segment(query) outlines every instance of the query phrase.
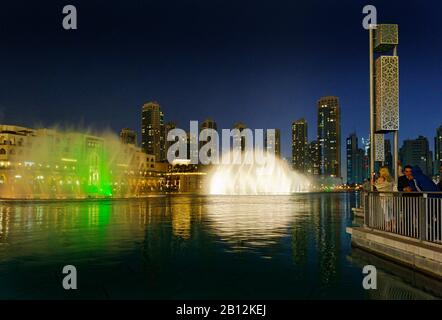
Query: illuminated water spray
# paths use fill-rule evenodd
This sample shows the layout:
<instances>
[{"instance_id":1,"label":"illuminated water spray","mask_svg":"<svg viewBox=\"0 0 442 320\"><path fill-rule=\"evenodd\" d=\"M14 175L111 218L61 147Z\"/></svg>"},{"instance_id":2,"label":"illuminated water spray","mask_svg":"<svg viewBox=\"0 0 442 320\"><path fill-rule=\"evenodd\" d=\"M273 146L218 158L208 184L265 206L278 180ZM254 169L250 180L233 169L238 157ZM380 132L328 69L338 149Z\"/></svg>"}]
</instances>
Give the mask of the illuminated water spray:
<instances>
[{"instance_id":1,"label":"illuminated water spray","mask_svg":"<svg viewBox=\"0 0 442 320\"><path fill-rule=\"evenodd\" d=\"M149 187L145 178L146 157L137 147L122 144L114 134L104 133L100 136L96 136L85 133L41 129L31 135L23 136L22 146L16 146L18 152L10 156L9 162L1 161L0 167L0 198L7 199L42 199L114 197L127 197L136 196L146 191Z\"/></svg>"},{"instance_id":2,"label":"illuminated water spray","mask_svg":"<svg viewBox=\"0 0 442 320\"><path fill-rule=\"evenodd\" d=\"M290 169L289 165L285 162L271 153L261 153L258 160L255 153L250 150L242 154L242 159L239 163L221 164L215 166L209 174L208 189L209 194L216 195L254 195L265 194L269 195L284 194L288 194L298 192L304 192L309 190L310 184L309 180L304 176ZM231 152L222 156L230 159L234 159L236 155ZM247 161L247 159L252 159L252 161Z\"/></svg>"}]
</instances>

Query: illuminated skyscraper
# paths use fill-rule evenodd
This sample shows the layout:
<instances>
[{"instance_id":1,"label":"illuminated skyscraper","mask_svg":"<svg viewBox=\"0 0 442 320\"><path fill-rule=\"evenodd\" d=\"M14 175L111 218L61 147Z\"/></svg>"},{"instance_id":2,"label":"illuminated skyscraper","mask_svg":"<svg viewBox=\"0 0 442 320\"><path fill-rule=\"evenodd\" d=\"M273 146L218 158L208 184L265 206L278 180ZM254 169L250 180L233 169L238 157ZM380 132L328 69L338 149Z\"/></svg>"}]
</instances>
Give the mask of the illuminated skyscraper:
<instances>
[{"instance_id":1,"label":"illuminated skyscraper","mask_svg":"<svg viewBox=\"0 0 442 320\"><path fill-rule=\"evenodd\" d=\"M246 148L246 140L245 136L241 135L242 136L234 137L233 140L233 147L235 147L235 145L240 145L242 153ZM245 124L242 122L238 122L234 124L234 129L238 129L242 134L243 130L247 128Z\"/></svg>"},{"instance_id":2,"label":"illuminated skyscraper","mask_svg":"<svg viewBox=\"0 0 442 320\"><path fill-rule=\"evenodd\" d=\"M307 171L308 161L308 127L307 123L304 118L299 120L292 122L292 160L293 168L302 172Z\"/></svg>"},{"instance_id":3,"label":"illuminated skyscraper","mask_svg":"<svg viewBox=\"0 0 442 320\"><path fill-rule=\"evenodd\" d=\"M125 128L120 131L120 139L122 143L127 144L136 145L137 143L137 138L136 134L134 130L127 128Z\"/></svg>"},{"instance_id":4,"label":"illuminated skyscraper","mask_svg":"<svg viewBox=\"0 0 442 320\"><path fill-rule=\"evenodd\" d=\"M309 143L307 153L307 159L306 164L307 162L307 167L306 171L311 174L314 175L319 175L320 173L319 151L319 145L317 141L316 140Z\"/></svg>"},{"instance_id":5,"label":"illuminated skyscraper","mask_svg":"<svg viewBox=\"0 0 442 320\"><path fill-rule=\"evenodd\" d=\"M346 140L347 174L347 184L359 184L363 182L364 174L364 155L365 153L363 149L359 148L358 143L358 139L357 135L353 132Z\"/></svg>"},{"instance_id":6,"label":"illuminated skyscraper","mask_svg":"<svg viewBox=\"0 0 442 320\"><path fill-rule=\"evenodd\" d=\"M266 151L271 153L273 152L276 156L280 157L281 155L280 142L280 129L276 128L274 129L268 129L270 130L274 130L273 133L270 131L264 130L264 146Z\"/></svg>"},{"instance_id":7,"label":"illuminated skyscraper","mask_svg":"<svg viewBox=\"0 0 442 320\"><path fill-rule=\"evenodd\" d=\"M426 175L432 176L433 172L432 167L432 154L429 148L429 143L427 138L420 135L417 139L411 140L404 140L404 141L399 153L401 161L403 165L419 166Z\"/></svg>"},{"instance_id":8,"label":"illuminated skyscraper","mask_svg":"<svg viewBox=\"0 0 442 320\"><path fill-rule=\"evenodd\" d=\"M142 150L146 153L154 155L157 161L164 161L166 158L165 141L165 137L164 116L160 106L157 102L150 102L145 104L142 108Z\"/></svg>"},{"instance_id":9,"label":"illuminated skyscraper","mask_svg":"<svg viewBox=\"0 0 442 320\"><path fill-rule=\"evenodd\" d=\"M201 124L200 128L200 132L205 129L212 129L216 131L217 131L217 123L212 119L210 118L206 118ZM199 149L201 150L202 147L210 141L200 141L199 144ZM210 157L215 157L215 154L212 154L212 149L210 149L207 155ZM213 151L219 153L219 150L214 149L216 150Z\"/></svg>"},{"instance_id":10,"label":"illuminated skyscraper","mask_svg":"<svg viewBox=\"0 0 442 320\"><path fill-rule=\"evenodd\" d=\"M388 167L390 173L392 174L393 172L394 167L393 164L393 158L391 142L389 139L385 139L384 142L384 154L385 152L384 160L385 160L383 164L384 166Z\"/></svg>"},{"instance_id":11,"label":"illuminated skyscraper","mask_svg":"<svg viewBox=\"0 0 442 320\"><path fill-rule=\"evenodd\" d=\"M320 170L321 175L335 177L341 177L341 169L340 167L341 161L340 149L341 151L340 132L340 109L338 97L331 96L327 96L319 99L317 103L318 117L318 138L319 148Z\"/></svg>"},{"instance_id":12,"label":"illuminated skyscraper","mask_svg":"<svg viewBox=\"0 0 442 320\"><path fill-rule=\"evenodd\" d=\"M442 164L442 123L436 131L435 142L435 161L434 165L435 169L435 172L439 172L439 169Z\"/></svg>"},{"instance_id":13,"label":"illuminated skyscraper","mask_svg":"<svg viewBox=\"0 0 442 320\"><path fill-rule=\"evenodd\" d=\"M369 179L370 175L370 137L366 138L362 137L361 139L362 143L362 149L364 150L363 165L363 179Z\"/></svg>"},{"instance_id":14,"label":"illuminated skyscraper","mask_svg":"<svg viewBox=\"0 0 442 320\"><path fill-rule=\"evenodd\" d=\"M217 130L217 126L216 122L212 119L210 118L208 118L204 120L201 125L201 130L206 129L214 129L215 131Z\"/></svg>"},{"instance_id":15,"label":"illuminated skyscraper","mask_svg":"<svg viewBox=\"0 0 442 320\"><path fill-rule=\"evenodd\" d=\"M169 149L170 146L176 142L174 141L169 141L167 140L167 136L170 130L176 129L176 124L173 122L167 122L164 127L165 129L164 128L165 149L166 159L167 157L167 153Z\"/></svg>"}]
</instances>

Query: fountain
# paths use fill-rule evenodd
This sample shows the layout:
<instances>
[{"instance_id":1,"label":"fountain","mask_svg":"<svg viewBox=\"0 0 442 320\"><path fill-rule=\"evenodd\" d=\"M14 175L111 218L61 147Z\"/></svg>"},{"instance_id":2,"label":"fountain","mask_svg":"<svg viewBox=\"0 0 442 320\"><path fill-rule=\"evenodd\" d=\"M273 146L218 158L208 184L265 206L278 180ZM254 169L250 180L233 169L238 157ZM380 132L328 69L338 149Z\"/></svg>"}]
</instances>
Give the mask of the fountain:
<instances>
[{"instance_id":1,"label":"fountain","mask_svg":"<svg viewBox=\"0 0 442 320\"><path fill-rule=\"evenodd\" d=\"M289 194L297 192L305 192L309 190L310 186L310 181L304 176L292 170L287 163L271 153L265 153L259 150L243 152L241 162L234 164L220 164L214 167L208 176L209 182L208 181L209 194L216 195L268 195ZM230 152L222 156L230 159L235 156ZM246 159L251 159L251 161L246 161Z\"/></svg>"},{"instance_id":2,"label":"fountain","mask_svg":"<svg viewBox=\"0 0 442 320\"><path fill-rule=\"evenodd\" d=\"M1 126L0 135L0 199L73 199L115 197L132 197L142 195L151 191L159 191L162 178L155 173L153 157L142 152L140 148L130 144L124 144L114 133L102 133L95 136L89 132L79 132L71 130L45 129L30 129L13 126Z\"/></svg>"}]
</instances>

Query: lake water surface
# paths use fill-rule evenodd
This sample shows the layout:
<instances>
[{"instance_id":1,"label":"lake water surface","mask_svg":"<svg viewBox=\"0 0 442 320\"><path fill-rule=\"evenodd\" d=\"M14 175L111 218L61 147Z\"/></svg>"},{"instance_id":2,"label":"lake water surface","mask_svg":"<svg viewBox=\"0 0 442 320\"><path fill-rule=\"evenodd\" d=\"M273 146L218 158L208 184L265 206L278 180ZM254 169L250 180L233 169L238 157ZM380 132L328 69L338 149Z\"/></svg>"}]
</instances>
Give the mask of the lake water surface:
<instances>
[{"instance_id":1,"label":"lake water surface","mask_svg":"<svg viewBox=\"0 0 442 320\"><path fill-rule=\"evenodd\" d=\"M419 299L432 299L442 296L442 283L352 247L350 239L344 230L354 222L351 210L357 200L357 195L350 193L324 193L287 196L208 196L184 195L161 196L143 199L111 201L23 202L0 202L0 299ZM374 264L378 270L378 290L365 291L362 286L362 267L367 264ZM75 265L78 273L78 290L63 290L62 285L62 268L66 265Z\"/></svg>"}]
</instances>

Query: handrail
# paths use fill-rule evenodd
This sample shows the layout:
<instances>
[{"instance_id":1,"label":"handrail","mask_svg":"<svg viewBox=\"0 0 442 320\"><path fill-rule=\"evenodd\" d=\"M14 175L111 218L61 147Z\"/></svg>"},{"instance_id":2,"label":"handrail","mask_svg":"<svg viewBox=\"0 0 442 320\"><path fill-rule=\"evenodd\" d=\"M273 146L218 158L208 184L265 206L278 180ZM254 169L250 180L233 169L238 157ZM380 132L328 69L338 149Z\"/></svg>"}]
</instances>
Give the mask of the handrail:
<instances>
[{"instance_id":1,"label":"handrail","mask_svg":"<svg viewBox=\"0 0 442 320\"><path fill-rule=\"evenodd\" d=\"M387 192L363 191L361 199L361 206L364 211L364 226L369 228L420 240L435 243L442 244L442 192Z\"/></svg>"}]
</instances>

